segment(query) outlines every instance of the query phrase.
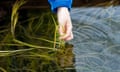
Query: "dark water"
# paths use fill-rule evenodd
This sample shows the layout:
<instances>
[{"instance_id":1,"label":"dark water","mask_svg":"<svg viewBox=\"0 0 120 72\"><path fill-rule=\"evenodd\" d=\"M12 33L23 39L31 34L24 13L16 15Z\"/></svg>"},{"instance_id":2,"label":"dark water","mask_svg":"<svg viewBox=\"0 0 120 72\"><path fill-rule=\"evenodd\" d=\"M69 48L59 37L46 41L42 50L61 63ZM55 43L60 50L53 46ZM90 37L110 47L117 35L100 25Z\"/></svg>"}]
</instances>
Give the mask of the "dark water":
<instances>
[{"instance_id":1,"label":"dark water","mask_svg":"<svg viewBox=\"0 0 120 72\"><path fill-rule=\"evenodd\" d=\"M74 8L72 9L71 14L73 24L73 28L74 38L72 41L69 42L72 43L74 45L74 49L73 52L75 55L75 62L74 66L75 66L77 72L120 72L120 6L111 6L109 7L90 7Z\"/></svg>"}]
</instances>

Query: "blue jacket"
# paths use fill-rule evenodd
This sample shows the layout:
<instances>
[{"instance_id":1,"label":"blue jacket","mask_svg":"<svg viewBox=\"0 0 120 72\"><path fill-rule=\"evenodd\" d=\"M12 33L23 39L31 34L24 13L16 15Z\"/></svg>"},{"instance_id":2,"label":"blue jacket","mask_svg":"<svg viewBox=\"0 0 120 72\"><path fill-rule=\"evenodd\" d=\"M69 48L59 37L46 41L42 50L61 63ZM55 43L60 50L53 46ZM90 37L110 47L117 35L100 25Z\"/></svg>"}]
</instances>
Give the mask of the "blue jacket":
<instances>
[{"instance_id":1,"label":"blue jacket","mask_svg":"<svg viewBox=\"0 0 120 72\"><path fill-rule=\"evenodd\" d=\"M48 2L49 2L51 6L51 10L55 13L57 12L57 8L60 7L66 7L70 10L71 9L72 1L73 0L48 0Z\"/></svg>"}]
</instances>

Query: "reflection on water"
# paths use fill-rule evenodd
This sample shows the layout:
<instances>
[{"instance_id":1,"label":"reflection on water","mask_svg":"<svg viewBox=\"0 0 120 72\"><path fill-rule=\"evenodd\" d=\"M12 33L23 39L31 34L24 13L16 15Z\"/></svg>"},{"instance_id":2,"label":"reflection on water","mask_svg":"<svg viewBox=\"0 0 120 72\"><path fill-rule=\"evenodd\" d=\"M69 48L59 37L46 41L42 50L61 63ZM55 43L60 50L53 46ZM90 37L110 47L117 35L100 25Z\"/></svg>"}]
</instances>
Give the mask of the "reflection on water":
<instances>
[{"instance_id":1,"label":"reflection on water","mask_svg":"<svg viewBox=\"0 0 120 72\"><path fill-rule=\"evenodd\" d=\"M91 7L73 8L71 12L71 14L73 25L74 39L70 42L74 45L74 49L73 52L75 55L75 67L77 72L120 72L120 6L114 6L116 7L111 6L109 7Z\"/></svg>"}]
</instances>

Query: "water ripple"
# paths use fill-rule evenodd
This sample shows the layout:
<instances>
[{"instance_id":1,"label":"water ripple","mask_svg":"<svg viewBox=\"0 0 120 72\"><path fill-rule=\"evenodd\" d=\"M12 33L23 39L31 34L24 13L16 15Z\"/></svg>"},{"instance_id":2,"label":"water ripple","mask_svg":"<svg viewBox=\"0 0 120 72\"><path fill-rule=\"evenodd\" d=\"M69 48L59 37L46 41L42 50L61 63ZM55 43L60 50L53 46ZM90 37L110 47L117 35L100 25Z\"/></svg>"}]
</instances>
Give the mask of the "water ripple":
<instances>
[{"instance_id":1,"label":"water ripple","mask_svg":"<svg viewBox=\"0 0 120 72\"><path fill-rule=\"evenodd\" d=\"M120 6L112 6L108 7L89 7L73 8L71 12L72 21L73 23L73 27L74 39L71 41L70 42L74 45L74 49L73 52L75 55L75 67L77 72L120 72Z\"/></svg>"}]
</instances>

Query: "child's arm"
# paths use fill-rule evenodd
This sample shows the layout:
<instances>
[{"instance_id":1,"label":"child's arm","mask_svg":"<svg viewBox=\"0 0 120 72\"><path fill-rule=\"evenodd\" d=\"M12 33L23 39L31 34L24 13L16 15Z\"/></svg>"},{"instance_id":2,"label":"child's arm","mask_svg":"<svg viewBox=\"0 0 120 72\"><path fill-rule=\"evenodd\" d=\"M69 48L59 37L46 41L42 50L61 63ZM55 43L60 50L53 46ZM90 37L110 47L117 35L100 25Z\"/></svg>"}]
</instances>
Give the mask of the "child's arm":
<instances>
[{"instance_id":1,"label":"child's arm","mask_svg":"<svg viewBox=\"0 0 120 72\"><path fill-rule=\"evenodd\" d=\"M70 16L69 11L71 8L72 0L48 0L51 6L51 10L56 13L57 13L57 16L59 25L59 29L60 39L63 40L67 41L73 39L72 26L72 24Z\"/></svg>"}]
</instances>

